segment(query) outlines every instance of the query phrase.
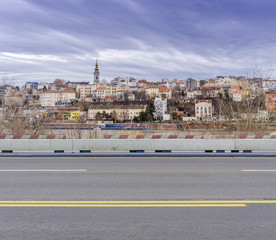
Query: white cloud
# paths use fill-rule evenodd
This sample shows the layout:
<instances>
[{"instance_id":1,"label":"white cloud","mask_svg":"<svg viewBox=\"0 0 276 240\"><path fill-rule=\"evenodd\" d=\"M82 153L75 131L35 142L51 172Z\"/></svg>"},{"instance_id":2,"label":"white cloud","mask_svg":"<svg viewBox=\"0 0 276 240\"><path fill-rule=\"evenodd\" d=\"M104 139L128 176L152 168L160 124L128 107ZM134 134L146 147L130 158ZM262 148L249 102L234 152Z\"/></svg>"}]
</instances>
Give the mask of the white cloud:
<instances>
[{"instance_id":1,"label":"white cloud","mask_svg":"<svg viewBox=\"0 0 276 240\"><path fill-rule=\"evenodd\" d=\"M19 53L1 52L0 54L0 58L1 56L7 59L7 58L9 59L18 60L24 62L26 61L27 62L31 60L48 61L62 62L66 62L68 61L58 56L52 55L45 55L37 54L39 55L31 54ZM36 62L31 62L34 63Z\"/></svg>"},{"instance_id":2,"label":"white cloud","mask_svg":"<svg viewBox=\"0 0 276 240\"><path fill-rule=\"evenodd\" d=\"M171 48L166 48L164 49L138 50L130 50L108 49L103 50L98 52L99 60L110 63L120 63L121 66L128 65L137 66L137 68L141 69L141 67L145 69L155 69L155 71L166 72L194 72L199 71L208 72L209 68L225 69L229 68L233 69L237 69L240 67L239 63L235 63L235 62L225 57L207 57L191 52L183 52L177 49Z\"/></svg>"}]
</instances>

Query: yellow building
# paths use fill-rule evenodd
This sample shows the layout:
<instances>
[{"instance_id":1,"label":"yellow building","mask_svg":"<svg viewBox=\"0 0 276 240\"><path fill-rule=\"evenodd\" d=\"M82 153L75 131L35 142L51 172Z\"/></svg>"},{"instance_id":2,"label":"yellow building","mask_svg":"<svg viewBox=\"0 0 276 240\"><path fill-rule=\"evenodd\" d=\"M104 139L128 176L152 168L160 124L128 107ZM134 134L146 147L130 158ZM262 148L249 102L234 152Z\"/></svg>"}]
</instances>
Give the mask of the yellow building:
<instances>
[{"instance_id":1,"label":"yellow building","mask_svg":"<svg viewBox=\"0 0 276 240\"><path fill-rule=\"evenodd\" d=\"M145 88L145 95L149 97L150 98L155 98L159 96L159 89L160 87L158 86L152 85Z\"/></svg>"},{"instance_id":2,"label":"yellow building","mask_svg":"<svg viewBox=\"0 0 276 240\"><path fill-rule=\"evenodd\" d=\"M51 120L56 120L73 121L78 122L80 118L80 112L79 110L75 110L71 111L67 109L57 109L45 113L45 115L46 119Z\"/></svg>"},{"instance_id":3,"label":"yellow building","mask_svg":"<svg viewBox=\"0 0 276 240\"><path fill-rule=\"evenodd\" d=\"M160 87L159 90L158 98L159 97L163 99L165 98L170 99L172 97L172 93L171 88L164 87Z\"/></svg>"},{"instance_id":4,"label":"yellow building","mask_svg":"<svg viewBox=\"0 0 276 240\"><path fill-rule=\"evenodd\" d=\"M64 120L68 120L72 121L73 120L78 121L80 117L80 111L74 111L70 112L64 112L63 115Z\"/></svg>"},{"instance_id":5,"label":"yellow building","mask_svg":"<svg viewBox=\"0 0 276 240\"><path fill-rule=\"evenodd\" d=\"M137 105L133 106L129 106L113 107L108 107L94 108L90 108L88 111L88 118L91 119L95 119L96 115L98 112L103 113L105 110L105 113L109 114L121 121L126 120L131 120L135 117L138 117L140 112L146 110L146 105Z\"/></svg>"}]
</instances>

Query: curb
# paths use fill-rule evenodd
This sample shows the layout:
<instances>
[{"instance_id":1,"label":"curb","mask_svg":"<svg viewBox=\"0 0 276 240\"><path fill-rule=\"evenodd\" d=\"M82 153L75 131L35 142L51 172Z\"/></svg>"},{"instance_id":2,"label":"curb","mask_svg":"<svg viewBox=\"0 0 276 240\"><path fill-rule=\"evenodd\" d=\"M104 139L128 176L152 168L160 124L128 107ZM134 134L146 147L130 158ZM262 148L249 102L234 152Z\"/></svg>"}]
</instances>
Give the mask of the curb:
<instances>
[{"instance_id":1,"label":"curb","mask_svg":"<svg viewBox=\"0 0 276 240\"><path fill-rule=\"evenodd\" d=\"M54 154L0 154L0 158L5 157L15 158L18 157L40 157L38 158L47 157L55 158L66 157L92 157L90 158L97 157L144 157L142 158L149 157L233 157L231 158L240 157L276 157L276 153L272 154L256 154L252 153L248 154L244 153L245 154L233 153L220 153L216 154L212 153L162 153L112 153L108 154L96 153L90 154L92 153L84 154L75 153L67 154L61 153L58 153Z\"/></svg>"}]
</instances>

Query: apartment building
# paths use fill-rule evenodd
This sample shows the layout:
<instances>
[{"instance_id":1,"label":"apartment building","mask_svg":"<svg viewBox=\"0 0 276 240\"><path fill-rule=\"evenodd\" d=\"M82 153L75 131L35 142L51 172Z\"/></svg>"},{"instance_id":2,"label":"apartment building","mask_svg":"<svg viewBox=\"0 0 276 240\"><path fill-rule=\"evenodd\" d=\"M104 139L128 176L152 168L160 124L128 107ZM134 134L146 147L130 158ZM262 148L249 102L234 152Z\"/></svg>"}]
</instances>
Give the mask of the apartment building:
<instances>
[{"instance_id":1,"label":"apartment building","mask_svg":"<svg viewBox=\"0 0 276 240\"><path fill-rule=\"evenodd\" d=\"M91 100L93 91L96 90L97 86L95 85L79 85L76 87L76 91L79 95L80 100L82 101L86 101L87 98Z\"/></svg>"},{"instance_id":2,"label":"apartment building","mask_svg":"<svg viewBox=\"0 0 276 240\"><path fill-rule=\"evenodd\" d=\"M145 95L149 97L150 99L154 98L159 97L159 86L157 85L151 85L145 88Z\"/></svg>"},{"instance_id":3,"label":"apartment building","mask_svg":"<svg viewBox=\"0 0 276 240\"><path fill-rule=\"evenodd\" d=\"M197 100L195 104L195 115L196 119L201 120L212 120L213 115L213 111L212 100Z\"/></svg>"},{"instance_id":4,"label":"apartment building","mask_svg":"<svg viewBox=\"0 0 276 240\"><path fill-rule=\"evenodd\" d=\"M157 98L155 98L154 103L155 110L154 114L154 118L160 120L170 120L170 114L167 114L167 99Z\"/></svg>"},{"instance_id":5,"label":"apartment building","mask_svg":"<svg viewBox=\"0 0 276 240\"><path fill-rule=\"evenodd\" d=\"M235 101L239 102L251 97L252 95L252 91L248 89L237 89L239 90L234 90L232 91L232 95L233 101Z\"/></svg>"},{"instance_id":6,"label":"apartment building","mask_svg":"<svg viewBox=\"0 0 276 240\"><path fill-rule=\"evenodd\" d=\"M265 94L265 106L267 110L268 113L276 113L276 93L267 93L269 94Z\"/></svg>"},{"instance_id":7,"label":"apartment building","mask_svg":"<svg viewBox=\"0 0 276 240\"><path fill-rule=\"evenodd\" d=\"M165 99L164 98L170 99L172 97L172 93L171 88L164 87L160 87L159 90L158 97Z\"/></svg>"},{"instance_id":8,"label":"apartment building","mask_svg":"<svg viewBox=\"0 0 276 240\"><path fill-rule=\"evenodd\" d=\"M42 107L51 106L55 106L57 102L69 102L74 99L76 98L75 93L73 90L68 90L58 91L52 90L50 91L46 91L41 93L40 102Z\"/></svg>"}]
</instances>

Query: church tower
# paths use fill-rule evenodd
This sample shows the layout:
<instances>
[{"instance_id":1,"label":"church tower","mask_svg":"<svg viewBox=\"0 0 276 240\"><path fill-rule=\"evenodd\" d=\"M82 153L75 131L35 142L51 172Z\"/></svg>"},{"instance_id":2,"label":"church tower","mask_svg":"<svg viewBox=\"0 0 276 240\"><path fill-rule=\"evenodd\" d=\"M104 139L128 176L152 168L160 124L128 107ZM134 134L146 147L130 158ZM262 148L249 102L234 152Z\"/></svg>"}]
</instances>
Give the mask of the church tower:
<instances>
[{"instance_id":1,"label":"church tower","mask_svg":"<svg viewBox=\"0 0 276 240\"><path fill-rule=\"evenodd\" d=\"M98 66L98 63L96 59L96 62L94 74L94 84L100 84L100 74Z\"/></svg>"}]
</instances>

